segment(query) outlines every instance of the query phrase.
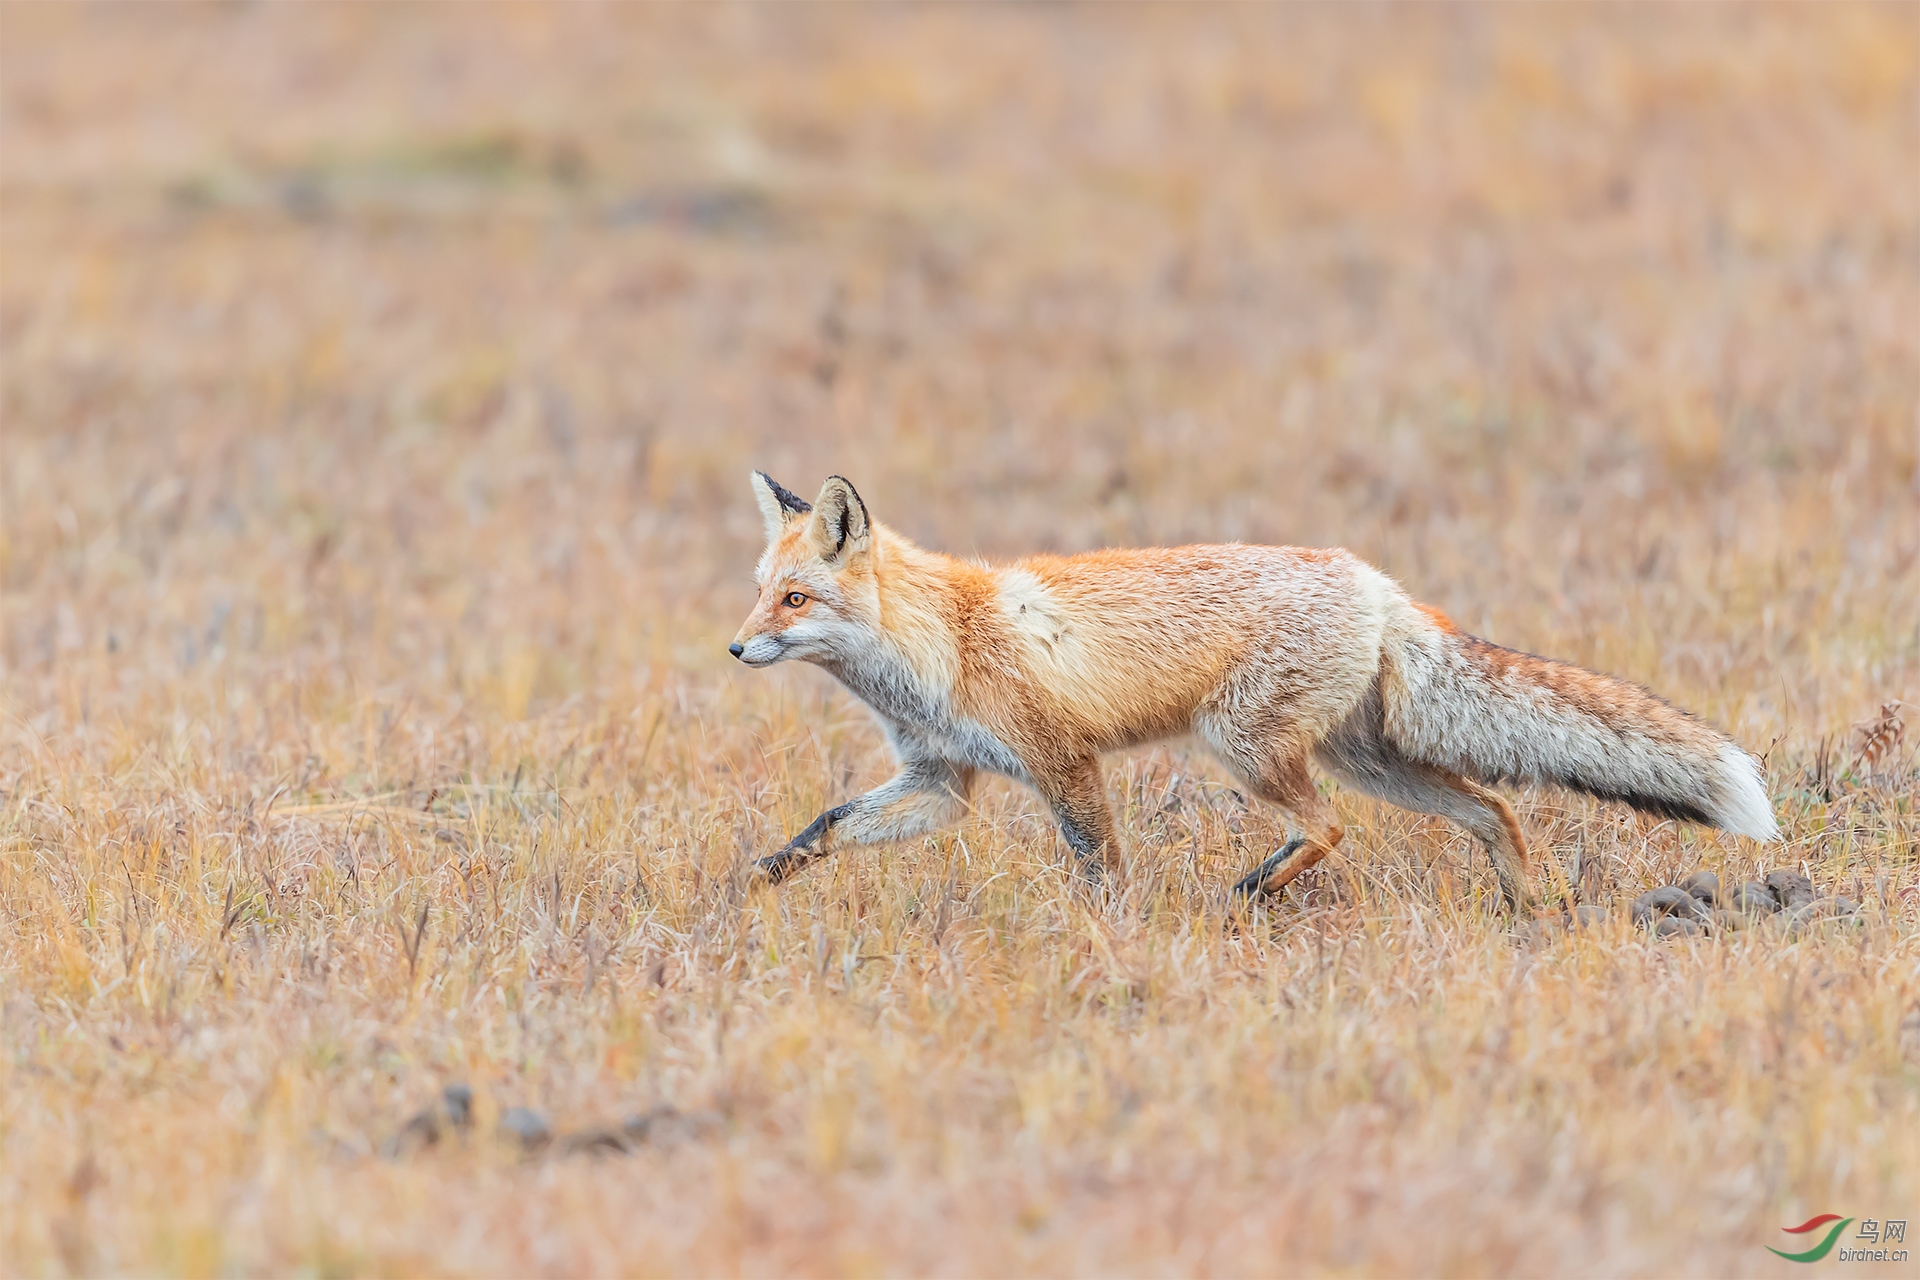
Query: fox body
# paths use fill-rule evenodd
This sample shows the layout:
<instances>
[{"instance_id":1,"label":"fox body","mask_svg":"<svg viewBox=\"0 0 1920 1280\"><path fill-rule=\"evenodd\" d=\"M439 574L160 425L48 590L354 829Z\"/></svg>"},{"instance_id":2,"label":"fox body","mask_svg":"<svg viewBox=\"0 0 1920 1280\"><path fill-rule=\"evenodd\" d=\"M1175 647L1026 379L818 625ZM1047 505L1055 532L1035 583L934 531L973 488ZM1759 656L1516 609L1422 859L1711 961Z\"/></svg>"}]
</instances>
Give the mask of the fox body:
<instances>
[{"instance_id":1,"label":"fox body","mask_svg":"<svg viewBox=\"0 0 1920 1280\"><path fill-rule=\"evenodd\" d=\"M811 505L758 472L750 478L766 524L767 546L756 572L759 597L730 651L754 668L797 657L826 669L876 713L901 763L890 781L824 813L756 870L775 882L840 846L912 837L958 821L981 770L1012 777L1040 793L1089 875L1117 869L1119 851L1098 762L1101 754L1179 735L1197 735L1252 794L1289 810L1302 833L1236 885L1239 895L1272 894L1339 844L1343 830L1309 773L1310 760L1366 795L1458 822L1488 850L1510 906L1527 906L1526 844L1512 809L1490 785L1503 780L1561 785L1646 811L1768 840L1778 834L1756 762L1728 738L1634 684L1500 647L1461 632L1439 611L1414 603L1393 580L1345 551L1226 544L1039 557L992 567L927 551L874 521L850 482L831 477Z\"/></svg>"}]
</instances>

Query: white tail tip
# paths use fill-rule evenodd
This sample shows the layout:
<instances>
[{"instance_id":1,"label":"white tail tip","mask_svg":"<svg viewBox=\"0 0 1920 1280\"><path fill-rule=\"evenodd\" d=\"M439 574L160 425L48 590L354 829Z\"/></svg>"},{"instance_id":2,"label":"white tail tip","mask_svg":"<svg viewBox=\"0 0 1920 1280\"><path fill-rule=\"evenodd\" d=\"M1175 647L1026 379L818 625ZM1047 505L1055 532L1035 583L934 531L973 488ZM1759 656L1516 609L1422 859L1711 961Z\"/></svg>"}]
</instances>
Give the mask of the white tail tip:
<instances>
[{"instance_id":1,"label":"white tail tip","mask_svg":"<svg viewBox=\"0 0 1920 1280\"><path fill-rule=\"evenodd\" d=\"M1757 761L1735 744L1727 743L1721 749L1718 761L1716 820L1719 827L1727 832L1765 842L1779 841L1780 833Z\"/></svg>"}]
</instances>

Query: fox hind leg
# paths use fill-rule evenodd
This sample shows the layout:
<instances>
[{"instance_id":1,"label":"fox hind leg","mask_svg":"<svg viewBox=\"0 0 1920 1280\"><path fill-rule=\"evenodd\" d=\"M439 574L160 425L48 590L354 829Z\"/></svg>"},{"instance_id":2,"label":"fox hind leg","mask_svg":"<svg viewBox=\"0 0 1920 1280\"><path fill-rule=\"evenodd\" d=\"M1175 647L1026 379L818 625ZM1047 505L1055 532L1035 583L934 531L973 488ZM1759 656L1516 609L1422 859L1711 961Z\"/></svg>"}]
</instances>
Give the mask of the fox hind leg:
<instances>
[{"instance_id":1,"label":"fox hind leg","mask_svg":"<svg viewBox=\"0 0 1920 1280\"><path fill-rule=\"evenodd\" d=\"M1408 810L1445 817L1468 831L1486 849L1494 866L1507 907L1516 913L1530 910L1532 901L1527 884L1527 845L1513 809L1499 793L1450 771L1402 759L1374 758L1363 769L1352 768L1340 761L1327 761L1339 778L1369 795Z\"/></svg>"},{"instance_id":2,"label":"fox hind leg","mask_svg":"<svg viewBox=\"0 0 1920 1280\"><path fill-rule=\"evenodd\" d=\"M1295 837L1235 884L1232 890L1233 896L1238 899L1246 899L1266 892L1265 886L1270 878L1293 857L1306 843L1305 838Z\"/></svg>"},{"instance_id":3,"label":"fox hind leg","mask_svg":"<svg viewBox=\"0 0 1920 1280\"><path fill-rule=\"evenodd\" d=\"M1476 818L1477 826L1469 828L1489 852L1494 864L1508 908L1516 912L1531 911L1532 902L1527 883L1528 849L1516 815L1511 806L1499 793L1463 777L1448 779L1452 787L1482 805L1483 813Z\"/></svg>"},{"instance_id":4,"label":"fox hind leg","mask_svg":"<svg viewBox=\"0 0 1920 1280\"><path fill-rule=\"evenodd\" d=\"M1234 738L1207 736L1215 752L1257 797L1286 809L1303 824L1303 832L1234 886L1233 895L1239 899L1273 896L1302 873L1318 863L1339 844L1345 832L1330 803L1320 795L1308 769L1306 752L1296 747L1260 754Z\"/></svg>"}]
</instances>

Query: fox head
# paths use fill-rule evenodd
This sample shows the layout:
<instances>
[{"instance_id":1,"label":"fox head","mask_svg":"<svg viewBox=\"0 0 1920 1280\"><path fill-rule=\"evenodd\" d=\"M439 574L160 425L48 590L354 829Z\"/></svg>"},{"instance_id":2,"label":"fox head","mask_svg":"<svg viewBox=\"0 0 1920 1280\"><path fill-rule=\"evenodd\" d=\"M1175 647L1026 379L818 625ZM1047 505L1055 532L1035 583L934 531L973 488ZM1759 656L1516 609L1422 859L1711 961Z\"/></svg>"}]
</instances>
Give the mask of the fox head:
<instances>
[{"instance_id":1,"label":"fox head","mask_svg":"<svg viewBox=\"0 0 1920 1280\"><path fill-rule=\"evenodd\" d=\"M864 504L850 482L839 476L829 477L811 505L761 472L752 472L749 479L766 525L767 545L754 575L759 599L729 647L731 653L749 666L760 667L790 658L819 659L857 649L872 632L879 616L872 550L874 528Z\"/></svg>"}]
</instances>

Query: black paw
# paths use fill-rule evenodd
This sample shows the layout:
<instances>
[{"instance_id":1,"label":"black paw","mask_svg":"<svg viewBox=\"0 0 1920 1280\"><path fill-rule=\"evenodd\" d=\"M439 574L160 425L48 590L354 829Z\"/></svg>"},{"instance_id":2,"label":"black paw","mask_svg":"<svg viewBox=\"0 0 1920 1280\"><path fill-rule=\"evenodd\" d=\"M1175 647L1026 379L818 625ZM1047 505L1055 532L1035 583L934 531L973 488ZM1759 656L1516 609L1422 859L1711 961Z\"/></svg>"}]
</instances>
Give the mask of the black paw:
<instances>
[{"instance_id":1,"label":"black paw","mask_svg":"<svg viewBox=\"0 0 1920 1280\"><path fill-rule=\"evenodd\" d=\"M776 854L756 860L750 867L750 877L754 882L776 885L791 877L803 864L805 852L790 845Z\"/></svg>"},{"instance_id":2,"label":"black paw","mask_svg":"<svg viewBox=\"0 0 1920 1280\"><path fill-rule=\"evenodd\" d=\"M1290 840L1280 849L1261 863L1258 867L1235 884L1231 892L1234 899L1243 900L1259 896L1263 893L1266 881L1305 844L1305 839L1296 837Z\"/></svg>"},{"instance_id":3,"label":"black paw","mask_svg":"<svg viewBox=\"0 0 1920 1280\"><path fill-rule=\"evenodd\" d=\"M793 875L807 863L822 855L821 841L835 824L853 811L853 802L848 802L820 814L803 830L778 852L752 864L751 874L755 880L764 883L778 884Z\"/></svg>"}]
</instances>

